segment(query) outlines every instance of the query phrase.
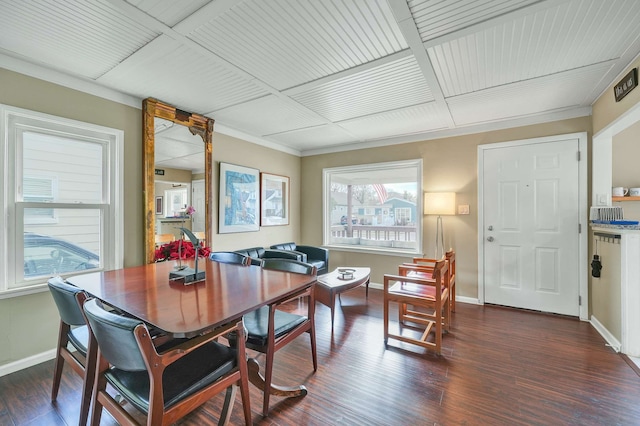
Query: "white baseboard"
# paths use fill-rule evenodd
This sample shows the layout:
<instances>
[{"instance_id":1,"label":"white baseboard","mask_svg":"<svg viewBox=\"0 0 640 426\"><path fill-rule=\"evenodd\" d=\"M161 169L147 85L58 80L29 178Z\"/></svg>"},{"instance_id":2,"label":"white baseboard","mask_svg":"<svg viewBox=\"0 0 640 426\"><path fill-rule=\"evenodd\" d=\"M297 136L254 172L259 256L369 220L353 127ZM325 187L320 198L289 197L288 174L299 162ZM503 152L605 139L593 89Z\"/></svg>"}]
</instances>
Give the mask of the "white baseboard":
<instances>
[{"instance_id":1,"label":"white baseboard","mask_svg":"<svg viewBox=\"0 0 640 426\"><path fill-rule=\"evenodd\" d=\"M55 358L56 354L56 349L53 349L16 361L6 364L0 366L0 377L7 375L12 373L38 364Z\"/></svg>"},{"instance_id":2,"label":"white baseboard","mask_svg":"<svg viewBox=\"0 0 640 426\"><path fill-rule=\"evenodd\" d=\"M461 303L472 304L477 305L481 305L481 304L477 298L468 297L464 296L460 296L456 295L456 300L455 298L456 303L460 302Z\"/></svg>"},{"instance_id":3,"label":"white baseboard","mask_svg":"<svg viewBox=\"0 0 640 426\"><path fill-rule=\"evenodd\" d=\"M606 346L610 346L616 353L620 352L621 348L621 343L598 321L596 317L592 315L590 319L591 324L599 333L603 337L607 343Z\"/></svg>"}]
</instances>

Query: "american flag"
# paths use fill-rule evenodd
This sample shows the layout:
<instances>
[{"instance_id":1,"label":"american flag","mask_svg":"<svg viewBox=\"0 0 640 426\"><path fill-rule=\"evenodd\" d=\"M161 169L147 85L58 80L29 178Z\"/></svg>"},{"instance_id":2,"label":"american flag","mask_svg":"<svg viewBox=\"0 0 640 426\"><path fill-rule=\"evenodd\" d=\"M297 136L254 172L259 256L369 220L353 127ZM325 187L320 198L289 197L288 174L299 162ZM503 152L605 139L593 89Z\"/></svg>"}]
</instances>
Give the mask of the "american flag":
<instances>
[{"instance_id":1,"label":"american flag","mask_svg":"<svg viewBox=\"0 0 640 426\"><path fill-rule=\"evenodd\" d=\"M388 195L384 185L380 184L372 184L373 188L376 192L380 201L380 204L384 204L387 199Z\"/></svg>"}]
</instances>

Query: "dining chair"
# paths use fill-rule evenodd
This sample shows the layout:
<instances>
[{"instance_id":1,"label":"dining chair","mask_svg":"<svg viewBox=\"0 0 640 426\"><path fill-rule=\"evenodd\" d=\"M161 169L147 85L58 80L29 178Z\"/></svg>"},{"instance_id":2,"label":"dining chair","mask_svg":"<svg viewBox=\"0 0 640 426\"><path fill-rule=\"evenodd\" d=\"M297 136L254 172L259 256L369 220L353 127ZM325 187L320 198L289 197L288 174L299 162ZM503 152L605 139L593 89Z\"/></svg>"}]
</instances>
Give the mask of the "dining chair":
<instances>
[{"instance_id":1,"label":"dining chair","mask_svg":"<svg viewBox=\"0 0 640 426\"><path fill-rule=\"evenodd\" d=\"M209 253L209 260L214 261L221 263L236 264L240 265L247 266L252 262L250 257L237 252L221 251L217 251Z\"/></svg>"},{"instance_id":2,"label":"dining chair","mask_svg":"<svg viewBox=\"0 0 640 426\"><path fill-rule=\"evenodd\" d=\"M97 351L95 345L91 346L88 329L82 306L87 297L86 293L82 290L65 282L61 277L55 277L48 280L48 286L60 316L59 333L55 359L51 398L52 402L56 401L65 362L83 379L82 395L80 404L79 425L86 424L89 412L93 381L95 370ZM69 350L70 344L75 350Z\"/></svg>"},{"instance_id":3,"label":"dining chair","mask_svg":"<svg viewBox=\"0 0 640 426\"><path fill-rule=\"evenodd\" d=\"M247 330L247 347L262 353L266 354L265 365L263 407L262 413L264 417L268 415L274 356L276 352L305 332L309 333L310 337L312 359L314 372L317 371L317 363L315 325L314 319L315 305L313 286L294 294L286 300L263 307L244 315L244 323ZM262 264L263 269L284 271L294 273L317 276L317 270L315 266L294 260L273 258L274 259L263 259ZM286 312L278 308L283 304L301 298L307 298L307 316Z\"/></svg>"},{"instance_id":4,"label":"dining chair","mask_svg":"<svg viewBox=\"0 0 640 426\"><path fill-rule=\"evenodd\" d=\"M443 330L449 328L450 320L450 313L448 276L448 262L444 258L435 262L432 276L408 274L406 268L416 268L402 265L398 268L401 272L397 275L384 274L383 291L383 313L384 342L386 347L390 338L417 345L429 349L435 349L436 353L441 354ZM397 303L399 307L405 306L406 310L399 318L398 325L399 329L398 333L390 333L389 328L389 312L391 303ZM433 341L428 340L433 331L434 336ZM418 328L412 324L419 324ZM405 331L405 327L409 329Z\"/></svg>"},{"instance_id":5,"label":"dining chair","mask_svg":"<svg viewBox=\"0 0 640 426\"><path fill-rule=\"evenodd\" d=\"M163 425L172 424L222 391L227 390L218 424L228 424L238 385L241 392L245 424L252 424L248 385L248 375L242 321L224 326L209 333L198 336L164 350L162 346L156 348L146 325L138 319L115 314L104 309L95 298L84 303L84 311L88 320L91 340L96 342L99 349L92 402L91 425L99 425L103 407L122 425L135 425L136 421L126 408L107 392L107 382L124 399L147 416L147 425ZM232 331L238 334L237 344L234 349L213 340Z\"/></svg>"}]
</instances>

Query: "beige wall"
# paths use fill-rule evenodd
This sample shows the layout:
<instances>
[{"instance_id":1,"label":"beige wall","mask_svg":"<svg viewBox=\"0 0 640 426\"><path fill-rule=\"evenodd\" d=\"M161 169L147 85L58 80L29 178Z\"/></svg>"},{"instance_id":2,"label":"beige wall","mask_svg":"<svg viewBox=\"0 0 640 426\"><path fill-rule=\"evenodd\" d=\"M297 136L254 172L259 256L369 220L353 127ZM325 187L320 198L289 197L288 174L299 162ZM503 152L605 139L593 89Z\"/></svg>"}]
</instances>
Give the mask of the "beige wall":
<instances>
[{"instance_id":1,"label":"beige wall","mask_svg":"<svg viewBox=\"0 0 640 426\"><path fill-rule=\"evenodd\" d=\"M601 278L591 278L591 315L594 317L620 342L622 341L621 310L621 250L620 239L616 243L611 239L604 238L597 241L597 249L602 263Z\"/></svg>"},{"instance_id":2,"label":"beige wall","mask_svg":"<svg viewBox=\"0 0 640 426\"><path fill-rule=\"evenodd\" d=\"M610 333L620 341L621 333L620 275L613 272L606 272L607 265L618 265L619 254L611 253L611 249L602 254L600 245L597 250L603 255L603 271L606 275L599 279L594 279L589 275L591 314L597 318ZM612 165L611 174L613 186L640 186L640 172L638 174L637 159L640 154L640 145L638 141L638 135L640 131L640 123L637 122L612 137ZM640 102L640 88L636 87L619 102L615 102L613 87L621 78L617 78L596 101L593 105L592 118L594 135L611 124ZM640 202L615 202L614 205L623 207L625 219L640 219ZM640 67L640 58L636 58L632 63L621 75L625 76L632 68ZM591 237L590 242L590 259L595 248Z\"/></svg>"},{"instance_id":3,"label":"beige wall","mask_svg":"<svg viewBox=\"0 0 640 426\"><path fill-rule=\"evenodd\" d=\"M0 103L44 113L123 130L124 134L124 204L124 262L125 266L139 265L144 262L142 163L142 114L140 109L127 106L0 68ZM217 194L218 161L223 161L257 168L263 171L291 177L291 225L262 228L260 232L221 235L217 233L217 222L213 223L214 235L213 248L219 250L268 245L299 238L300 217L297 213L300 207L300 158L222 135L214 134L213 146L214 170L214 194ZM48 291L40 293L0 300L0 359L0 366L42 353L55 347L57 337L58 315ZM213 201L214 213L217 219L217 198Z\"/></svg>"},{"instance_id":4,"label":"beige wall","mask_svg":"<svg viewBox=\"0 0 640 426\"><path fill-rule=\"evenodd\" d=\"M301 214L304 218L301 231L301 241L307 244L322 244L322 169L328 167L394 161L419 158L423 158L423 191L455 191L457 195L456 204L470 204L470 215L443 216L446 245L456 249L457 261L457 293L462 296L477 298L478 253L477 248L477 206L477 145L578 132L591 132L591 121L590 116L568 120L523 127L399 145L311 156L302 158L302 176L304 191L301 197ZM369 254L362 254L332 250L330 256L331 268L342 266L372 266L372 282L382 283L384 273L396 272L398 263L405 260L397 256ZM434 253L434 241L435 217L426 217L423 222L423 251L427 254Z\"/></svg>"},{"instance_id":5,"label":"beige wall","mask_svg":"<svg viewBox=\"0 0 640 426\"><path fill-rule=\"evenodd\" d=\"M127 218L124 222L125 266L140 264L143 258L142 228L143 230L142 175L140 165L142 161L141 135L142 129L141 110L113 102L0 68L0 103L44 113L123 130L124 134L124 213ZM0 300L0 323L4 325L0 329L0 365L34 355L53 348L56 344L58 315L48 292Z\"/></svg>"},{"instance_id":6,"label":"beige wall","mask_svg":"<svg viewBox=\"0 0 640 426\"><path fill-rule=\"evenodd\" d=\"M637 87L629 93L619 102L615 102L613 87L620 79L621 77L607 88L605 92L600 96L592 106L593 128L593 133L596 134L640 101L640 87ZM640 56L634 60L634 61L622 74L623 77L632 69L640 66Z\"/></svg>"},{"instance_id":7,"label":"beige wall","mask_svg":"<svg viewBox=\"0 0 640 426\"><path fill-rule=\"evenodd\" d=\"M622 186L627 188L634 187L640 187L640 173L636 159L640 159L640 137L640 122L637 122L614 136L612 142L612 162L615 166L612 170L612 186ZM624 202L615 202L614 205L623 207L625 219L631 219L640 220L640 202L634 201L626 201Z\"/></svg>"},{"instance_id":8,"label":"beige wall","mask_svg":"<svg viewBox=\"0 0 640 426\"><path fill-rule=\"evenodd\" d=\"M215 134L213 142L213 156L214 160L213 181L214 194L218 195L219 169L219 163L222 162L240 165L257 169L263 172L290 177L290 225L261 227L259 232L251 232L224 234L218 234L218 199L214 200L213 250L231 250L254 247L264 247L283 242L299 240L301 219L300 210L300 195L302 186L300 170L300 161L299 157L253 144L243 140L220 134Z\"/></svg>"}]
</instances>

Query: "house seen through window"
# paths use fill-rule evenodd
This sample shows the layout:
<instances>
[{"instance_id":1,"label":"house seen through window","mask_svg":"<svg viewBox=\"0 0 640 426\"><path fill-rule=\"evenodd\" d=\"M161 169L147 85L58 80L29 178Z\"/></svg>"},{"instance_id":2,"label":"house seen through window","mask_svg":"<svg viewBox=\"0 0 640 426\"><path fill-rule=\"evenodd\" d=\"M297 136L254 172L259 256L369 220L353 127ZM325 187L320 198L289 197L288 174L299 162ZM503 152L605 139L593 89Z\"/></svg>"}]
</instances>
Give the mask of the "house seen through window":
<instances>
[{"instance_id":1,"label":"house seen through window","mask_svg":"<svg viewBox=\"0 0 640 426\"><path fill-rule=\"evenodd\" d=\"M402 252L407 253L419 253L421 249L422 223L421 197L422 167L421 159L399 162L383 163L324 169L324 245L353 249Z\"/></svg>"}]
</instances>

